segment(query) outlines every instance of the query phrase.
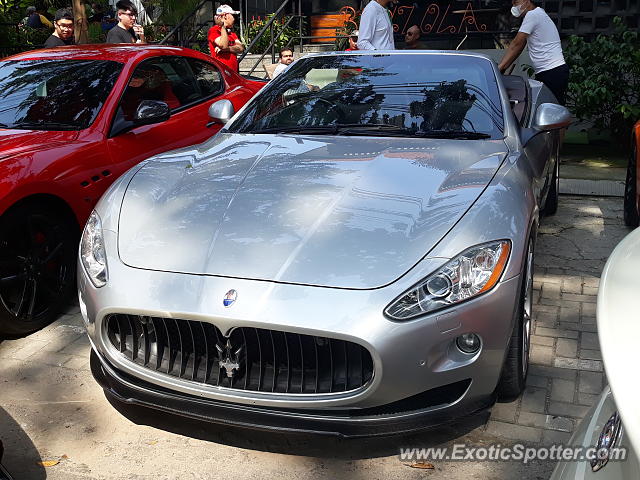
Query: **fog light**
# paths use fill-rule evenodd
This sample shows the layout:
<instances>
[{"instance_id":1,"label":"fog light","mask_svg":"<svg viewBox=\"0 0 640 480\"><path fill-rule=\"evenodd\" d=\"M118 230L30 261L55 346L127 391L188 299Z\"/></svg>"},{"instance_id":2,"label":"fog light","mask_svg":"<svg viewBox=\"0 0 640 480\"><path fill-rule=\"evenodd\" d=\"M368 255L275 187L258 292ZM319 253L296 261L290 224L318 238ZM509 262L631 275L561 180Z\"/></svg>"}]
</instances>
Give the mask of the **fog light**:
<instances>
[{"instance_id":1,"label":"fog light","mask_svg":"<svg viewBox=\"0 0 640 480\"><path fill-rule=\"evenodd\" d=\"M480 349L481 343L479 336L475 334L471 333L467 333L457 337L456 342L457 347L463 352L469 354L476 353Z\"/></svg>"}]
</instances>

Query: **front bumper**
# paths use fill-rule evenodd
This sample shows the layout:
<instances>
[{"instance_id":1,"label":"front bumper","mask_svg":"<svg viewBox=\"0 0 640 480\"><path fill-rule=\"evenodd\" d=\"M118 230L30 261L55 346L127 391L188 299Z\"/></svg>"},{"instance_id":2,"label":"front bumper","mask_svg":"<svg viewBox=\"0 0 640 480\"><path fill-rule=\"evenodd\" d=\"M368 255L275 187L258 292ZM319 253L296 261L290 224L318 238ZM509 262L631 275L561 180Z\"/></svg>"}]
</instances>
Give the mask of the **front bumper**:
<instances>
[{"instance_id":1,"label":"front bumper","mask_svg":"<svg viewBox=\"0 0 640 480\"><path fill-rule=\"evenodd\" d=\"M512 329L520 288L520 276L503 280L490 292L454 307L406 322L393 322L382 315L385 306L417 280L411 278L380 289L359 291L283 284L261 281L149 271L127 267L114 254L108 258L110 282L97 290L87 278L82 266L77 270L80 306L92 344L102 366L93 371L107 392L125 402L136 403L213 421L263 428L325 432L343 435L365 435L409 431L429 425L436 425L490 406L501 371ZM373 364L373 377L365 386L354 391L297 395L224 388L170 376L131 362L114 346L105 333L107 320L113 313L179 319L213 324L225 335L236 327L266 329L297 334L322 336L358 344L370 352ZM429 401L427 407L416 405L406 408L403 402L463 381L469 382L459 396L437 405ZM482 338L482 348L478 354L464 354L454 345L458 335L474 332ZM223 306L222 298L231 288L237 290L238 298L232 309ZM434 258L424 260L425 268L432 272L447 259ZM115 244L115 232L104 231L107 243Z\"/></svg>"},{"instance_id":2,"label":"front bumper","mask_svg":"<svg viewBox=\"0 0 640 480\"><path fill-rule=\"evenodd\" d=\"M387 413L372 414L366 411L354 416L354 411L342 411L320 412L297 410L299 411L237 404L196 397L165 389L133 378L109 364L108 361L92 350L91 355L91 368L93 375L109 396L123 403L143 406L198 420L253 429L283 432L310 433L348 437L375 436L405 433L453 422L488 409L495 401L494 395L459 403L444 410L440 407L402 411L400 403L387 406ZM376 411L384 412L384 408Z\"/></svg>"}]
</instances>

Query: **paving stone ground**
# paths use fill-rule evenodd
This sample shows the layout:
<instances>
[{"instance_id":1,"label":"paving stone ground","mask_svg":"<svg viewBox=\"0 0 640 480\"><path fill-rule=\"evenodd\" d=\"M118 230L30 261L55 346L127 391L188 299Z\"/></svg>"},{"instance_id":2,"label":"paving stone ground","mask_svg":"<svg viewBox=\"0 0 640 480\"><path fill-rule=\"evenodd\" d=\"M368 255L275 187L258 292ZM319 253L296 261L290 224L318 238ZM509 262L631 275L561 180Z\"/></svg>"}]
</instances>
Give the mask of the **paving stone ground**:
<instances>
[{"instance_id":1,"label":"paving stone ground","mask_svg":"<svg viewBox=\"0 0 640 480\"><path fill-rule=\"evenodd\" d=\"M537 445L567 442L578 421L583 417L606 383L597 337L595 309L599 277L608 255L629 230L623 226L621 198L561 197L558 215L543 219L536 247L534 284L535 320L530 373L525 393L513 402L496 404L488 416L477 416L447 427L412 435L380 439L344 440L312 436L275 434L205 425L144 410L116 408L109 404L88 370L89 345L77 307L73 307L52 325L28 338L0 343L0 434L6 449L4 462L18 479L127 479L290 478L417 478L446 476L450 478L547 478L553 468L552 462L536 462L526 465L514 462L434 462L435 470L412 469L398 458L399 447L419 447L463 443L486 446L491 443ZM42 460L58 460L59 464L45 469L36 463Z\"/></svg>"}]
</instances>

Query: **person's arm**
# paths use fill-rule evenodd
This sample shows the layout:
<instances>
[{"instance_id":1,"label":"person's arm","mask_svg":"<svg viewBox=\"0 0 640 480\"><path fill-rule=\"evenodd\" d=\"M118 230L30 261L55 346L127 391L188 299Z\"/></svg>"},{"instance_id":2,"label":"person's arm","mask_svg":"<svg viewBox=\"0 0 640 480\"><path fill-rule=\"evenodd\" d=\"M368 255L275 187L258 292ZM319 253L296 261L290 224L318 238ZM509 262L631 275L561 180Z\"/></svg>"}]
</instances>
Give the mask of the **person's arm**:
<instances>
[{"instance_id":1,"label":"person's arm","mask_svg":"<svg viewBox=\"0 0 640 480\"><path fill-rule=\"evenodd\" d=\"M142 25L136 24L132 27L137 37L136 42L136 43L141 44L147 44L144 32L144 28Z\"/></svg>"},{"instance_id":2,"label":"person's arm","mask_svg":"<svg viewBox=\"0 0 640 480\"><path fill-rule=\"evenodd\" d=\"M498 67L501 73L504 73L509 66L518 58L524 49L527 43L528 34L523 32L519 32L514 39L510 44Z\"/></svg>"},{"instance_id":3,"label":"person's arm","mask_svg":"<svg viewBox=\"0 0 640 480\"><path fill-rule=\"evenodd\" d=\"M40 19L42 24L48 28L52 29L53 28L53 24L43 15L41 15L39 14Z\"/></svg>"},{"instance_id":4,"label":"person's arm","mask_svg":"<svg viewBox=\"0 0 640 480\"><path fill-rule=\"evenodd\" d=\"M229 46L229 51L235 55L239 55L243 53L244 51L244 45L238 40L236 40L233 45Z\"/></svg>"},{"instance_id":5,"label":"person's arm","mask_svg":"<svg viewBox=\"0 0 640 480\"><path fill-rule=\"evenodd\" d=\"M376 18L373 11L365 8L365 10L362 15L359 28L359 34L357 44L358 49L363 50L375 50L375 48L371 42L375 34Z\"/></svg>"},{"instance_id":6,"label":"person's arm","mask_svg":"<svg viewBox=\"0 0 640 480\"><path fill-rule=\"evenodd\" d=\"M223 24L220 29L220 34L215 40L215 44L220 51L221 51L228 48L229 46L229 42L228 33L226 28Z\"/></svg>"}]
</instances>

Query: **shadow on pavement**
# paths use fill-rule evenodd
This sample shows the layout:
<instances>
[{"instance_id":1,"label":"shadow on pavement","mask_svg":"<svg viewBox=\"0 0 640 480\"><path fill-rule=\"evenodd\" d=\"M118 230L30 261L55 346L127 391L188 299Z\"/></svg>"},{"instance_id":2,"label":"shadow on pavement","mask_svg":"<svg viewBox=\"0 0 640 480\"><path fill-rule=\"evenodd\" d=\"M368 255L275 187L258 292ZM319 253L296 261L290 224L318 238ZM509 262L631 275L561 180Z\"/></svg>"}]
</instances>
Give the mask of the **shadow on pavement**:
<instances>
[{"instance_id":1,"label":"shadow on pavement","mask_svg":"<svg viewBox=\"0 0 640 480\"><path fill-rule=\"evenodd\" d=\"M4 454L2 458L2 464L11 475L16 479L20 478L34 480L45 479L47 476L43 467L36 462L42 461L40 455L30 439L20 426L4 409L0 408L0 435L4 448Z\"/></svg>"},{"instance_id":2,"label":"shadow on pavement","mask_svg":"<svg viewBox=\"0 0 640 480\"><path fill-rule=\"evenodd\" d=\"M107 399L117 411L135 424L149 426L187 437L230 446L266 452L300 456L332 458L338 460L350 460L374 458L398 455L400 447L413 446L427 447L444 444L460 438L486 423L488 416L486 412L467 417L454 423L409 434L379 437L359 438L347 438L299 433L264 431L204 422L176 415L171 415L140 406L124 404L105 395Z\"/></svg>"}]
</instances>

